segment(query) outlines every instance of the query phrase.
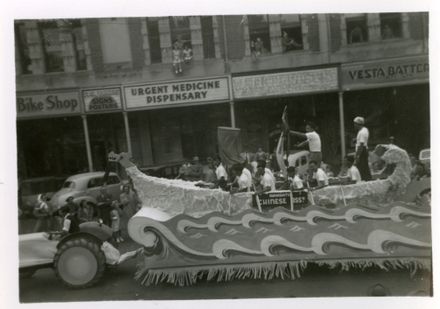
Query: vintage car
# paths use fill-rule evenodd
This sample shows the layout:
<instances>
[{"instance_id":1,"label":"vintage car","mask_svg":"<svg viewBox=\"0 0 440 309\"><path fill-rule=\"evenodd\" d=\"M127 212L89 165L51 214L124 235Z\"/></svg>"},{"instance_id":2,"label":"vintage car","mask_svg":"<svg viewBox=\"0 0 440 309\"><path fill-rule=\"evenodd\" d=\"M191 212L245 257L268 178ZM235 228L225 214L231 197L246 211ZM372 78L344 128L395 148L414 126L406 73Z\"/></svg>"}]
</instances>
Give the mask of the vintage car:
<instances>
[{"instance_id":1,"label":"vintage car","mask_svg":"<svg viewBox=\"0 0 440 309\"><path fill-rule=\"evenodd\" d=\"M89 222L80 225L80 232L67 235L57 240L59 233L38 233L24 234L19 236L19 270L20 278L27 278L32 276L38 269L47 268L53 268L57 277L66 285L73 288L80 288L89 287L98 282L102 276L106 267L107 262L106 257L102 249L102 243L111 238L112 232L108 226L95 222Z\"/></svg>"},{"instance_id":2,"label":"vintage car","mask_svg":"<svg viewBox=\"0 0 440 309\"><path fill-rule=\"evenodd\" d=\"M20 181L19 186L19 207L21 211L24 216L32 216L34 208L38 205L38 195L43 194L49 199L50 199L56 191L60 189L66 177L55 177L51 176L49 177L45 177L31 178Z\"/></svg>"},{"instance_id":3,"label":"vintage car","mask_svg":"<svg viewBox=\"0 0 440 309\"><path fill-rule=\"evenodd\" d=\"M100 190L103 184L103 180L104 172L89 172L71 176L66 179L61 189L54 194L49 202L53 209L58 209L66 204L66 200L69 196L73 196L75 198L85 196L89 196L96 199L100 193ZM123 183L116 173L109 173L106 187L109 194L114 198L118 198L122 189L121 187Z\"/></svg>"}]
</instances>

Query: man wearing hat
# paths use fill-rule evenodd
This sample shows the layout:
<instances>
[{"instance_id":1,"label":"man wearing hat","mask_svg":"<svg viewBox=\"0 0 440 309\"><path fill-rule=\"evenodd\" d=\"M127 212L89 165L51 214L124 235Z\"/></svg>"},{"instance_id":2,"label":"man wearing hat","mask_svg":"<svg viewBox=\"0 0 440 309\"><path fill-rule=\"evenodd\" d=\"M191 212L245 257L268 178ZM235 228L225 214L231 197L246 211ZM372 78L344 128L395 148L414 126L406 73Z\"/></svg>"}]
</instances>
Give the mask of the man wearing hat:
<instances>
[{"instance_id":1,"label":"man wearing hat","mask_svg":"<svg viewBox=\"0 0 440 309\"><path fill-rule=\"evenodd\" d=\"M354 163L358 169L360 173L362 180L367 181L372 180L371 175L368 163L368 143L369 133L368 129L364 126L365 122L364 118L359 116L354 118L354 128L358 131L356 139L355 157L355 161Z\"/></svg>"}]
</instances>

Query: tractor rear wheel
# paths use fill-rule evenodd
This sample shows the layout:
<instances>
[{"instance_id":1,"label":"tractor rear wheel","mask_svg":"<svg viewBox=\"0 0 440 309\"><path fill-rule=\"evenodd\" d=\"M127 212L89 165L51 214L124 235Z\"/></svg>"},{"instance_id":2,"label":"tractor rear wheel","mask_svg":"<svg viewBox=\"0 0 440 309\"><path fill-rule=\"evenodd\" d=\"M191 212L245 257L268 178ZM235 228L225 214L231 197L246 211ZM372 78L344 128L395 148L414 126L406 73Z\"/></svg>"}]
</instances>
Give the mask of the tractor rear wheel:
<instances>
[{"instance_id":1,"label":"tractor rear wheel","mask_svg":"<svg viewBox=\"0 0 440 309\"><path fill-rule=\"evenodd\" d=\"M82 288L89 287L97 283L102 276L106 266L106 259L104 254L101 250L98 242L94 240L83 237L78 237L67 241L59 247L59 249L54 258L54 266L56 275L66 286L74 288Z\"/></svg>"}]
</instances>

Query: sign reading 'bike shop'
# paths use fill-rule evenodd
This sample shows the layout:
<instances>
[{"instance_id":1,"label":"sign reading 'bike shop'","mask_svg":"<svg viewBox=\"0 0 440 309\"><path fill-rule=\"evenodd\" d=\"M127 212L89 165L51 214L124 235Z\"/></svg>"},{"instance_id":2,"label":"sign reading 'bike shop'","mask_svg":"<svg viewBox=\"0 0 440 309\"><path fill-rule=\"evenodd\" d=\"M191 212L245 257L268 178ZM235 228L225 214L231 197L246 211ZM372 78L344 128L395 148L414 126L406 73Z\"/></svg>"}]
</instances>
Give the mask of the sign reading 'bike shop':
<instances>
[{"instance_id":1,"label":"sign reading 'bike shop'","mask_svg":"<svg viewBox=\"0 0 440 309\"><path fill-rule=\"evenodd\" d=\"M147 84L124 86L124 92L127 109L144 109L171 106L179 106L188 105L196 103L217 102L225 101L229 100L228 79L226 76L217 78L194 80L189 80L174 82Z\"/></svg>"},{"instance_id":2,"label":"sign reading 'bike shop'","mask_svg":"<svg viewBox=\"0 0 440 309\"><path fill-rule=\"evenodd\" d=\"M86 112L101 112L105 111L118 110L122 109L121 91L119 87L113 87L115 88L88 89L82 90L82 97L84 104Z\"/></svg>"},{"instance_id":3,"label":"sign reading 'bike shop'","mask_svg":"<svg viewBox=\"0 0 440 309\"><path fill-rule=\"evenodd\" d=\"M342 86L343 90L350 90L370 88L389 85L402 85L410 83L425 82L429 82L429 64L428 57L409 57L411 58L391 59L386 61L368 62L341 66L342 72Z\"/></svg>"},{"instance_id":4,"label":"sign reading 'bike shop'","mask_svg":"<svg viewBox=\"0 0 440 309\"><path fill-rule=\"evenodd\" d=\"M59 91L61 92L26 94L17 94L16 101L17 118L35 117L44 116L44 117L51 116L75 114L81 113L81 109L78 91Z\"/></svg>"}]
</instances>

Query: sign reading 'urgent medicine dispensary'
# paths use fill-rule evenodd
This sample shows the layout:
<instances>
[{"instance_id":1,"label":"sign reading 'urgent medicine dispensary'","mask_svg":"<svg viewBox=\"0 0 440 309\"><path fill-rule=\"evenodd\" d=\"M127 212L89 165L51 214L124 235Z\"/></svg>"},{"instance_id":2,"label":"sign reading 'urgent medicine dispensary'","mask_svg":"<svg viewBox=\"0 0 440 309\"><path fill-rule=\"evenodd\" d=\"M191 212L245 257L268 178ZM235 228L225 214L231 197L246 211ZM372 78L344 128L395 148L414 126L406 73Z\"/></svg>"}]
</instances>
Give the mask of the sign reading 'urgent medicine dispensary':
<instances>
[{"instance_id":1,"label":"sign reading 'urgent medicine dispensary'","mask_svg":"<svg viewBox=\"0 0 440 309\"><path fill-rule=\"evenodd\" d=\"M43 117L61 115L77 114L81 113L81 108L78 91L59 91L61 92L26 94L17 94L16 101L17 118L36 117Z\"/></svg>"},{"instance_id":2,"label":"sign reading 'urgent medicine dispensary'","mask_svg":"<svg viewBox=\"0 0 440 309\"><path fill-rule=\"evenodd\" d=\"M392 59L385 61L377 61L346 65L342 65L342 86L343 90L352 90L379 87L377 86L395 85L418 82L429 82L429 64L428 57L422 56L424 57L415 57L396 59Z\"/></svg>"},{"instance_id":3,"label":"sign reading 'urgent medicine dispensary'","mask_svg":"<svg viewBox=\"0 0 440 309\"><path fill-rule=\"evenodd\" d=\"M224 101L229 100L228 79L227 77L198 80L190 80L175 82L147 84L124 86L124 91L127 109L144 109L171 106L182 106L197 103Z\"/></svg>"},{"instance_id":4,"label":"sign reading 'urgent medicine dispensary'","mask_svg":"<svg viewBox=\"0 0 440 309\"><path fill-rule=\"evenodd\" d=\"M328 68L324 69L319 69L279 73L232 77L232 81L234 98L241 99L247 98L276 96L294 94L300 94L316 92L333 91L338 90L338 72L337 68Z\"/></svg>"}]
</instances>

